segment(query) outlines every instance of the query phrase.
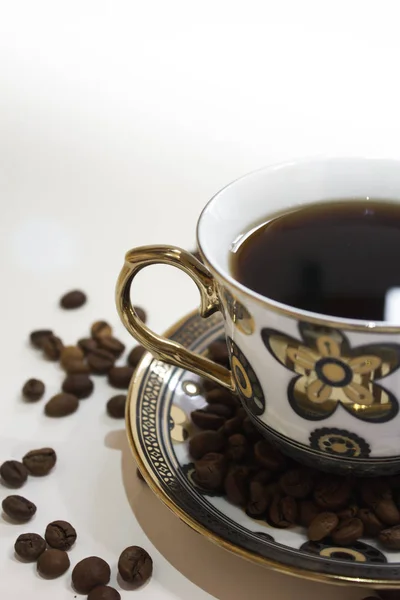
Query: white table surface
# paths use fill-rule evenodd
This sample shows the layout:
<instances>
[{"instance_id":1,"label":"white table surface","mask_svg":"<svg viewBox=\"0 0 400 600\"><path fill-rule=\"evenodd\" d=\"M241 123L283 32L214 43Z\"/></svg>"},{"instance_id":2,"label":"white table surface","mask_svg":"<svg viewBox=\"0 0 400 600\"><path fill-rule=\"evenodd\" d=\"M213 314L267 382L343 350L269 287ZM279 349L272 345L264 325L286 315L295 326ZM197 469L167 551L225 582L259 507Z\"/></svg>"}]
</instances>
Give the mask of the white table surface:
<instances>
[{"instance_id":1,"label":"white table surface","mask_svg":"<svg viewBox=\"0 0 400 600\"><path fill-rule=\"evenodd\" d=\"M33 565L19 563L13 556L13 541L22 531L42 531L53 518L71 520L78 532L78 542L70 554L72 565L87 555L100 555L111 563L114 583L118 555L125 546L139 543L154 557L154 577L141 592L122 591L122 598L160 599L285 600L292 598L357 600L369 594L357 588L339 588L296 580L247 563L210 544L179 521L136 478L122 423L105 416L105 402L114 392L98 377L94 395L71 417L54 422L43 415L43 401L30 405L22 402L19 389L28 377L41 377L47 384L46 398L59 390L62 372L27 344L29 331L50 326L69 344L87 333L90 322L104 318L112 322L119 337L132 344L118 321L113 302L114 285L125 251L136 244L173 243L188 248L194 247L196 218L204 203L223 185L246 172L271 162L318 154L400 156L399 40L396 2L265 2L146 0L129 2L16 0L0 2L0 198L1 327L0 460L19 458L32 447L54 446L59 457L55 471L44 479L31 479L21 491L39 506L34 520L26 525L12 525L0 517L0 595L1 599L66 600L74 597L69 574L51 582L38 578ZM169 268L154 267L138 278L134 300L148 309L151 325L160 332L197 304L196 288L184 275ZM90 295L88 305L76 312L61 311L56 304L61 294L72 288L82 288ZM0 500L7 495L7 488L0 488Z\"/></svg>"}]
</instances>

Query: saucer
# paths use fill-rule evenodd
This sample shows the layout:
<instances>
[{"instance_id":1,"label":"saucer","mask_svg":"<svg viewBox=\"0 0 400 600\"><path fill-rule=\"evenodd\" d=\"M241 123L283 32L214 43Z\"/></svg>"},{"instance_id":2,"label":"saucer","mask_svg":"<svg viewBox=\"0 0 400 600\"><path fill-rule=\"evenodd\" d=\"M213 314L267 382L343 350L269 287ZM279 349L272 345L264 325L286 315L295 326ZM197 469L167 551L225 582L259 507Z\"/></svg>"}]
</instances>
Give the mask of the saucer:
<instances>
[{"instance_id":1,"label":"saucer","mask_svg":"<svg viewBox=\"0 0 400 600\"><path fill-rule=\"evenodd\" d=\"M192 373L157 360L146 353L137 369L129 390L126 416L128 437L134 454L141 471L152 490L181 520L213 542L248 560L288 574L308 579L335 583L363 585L376 588L395 587L400 583L400 552L390 552L384 549L374 540L366 538L347 548L308 541L303 528L297 527L282 529L272 527L266 521L252 519L239 507L233 505L224 497L199 488L192 479L193 465L188 452L188 439L193 431L189 413L206 405L200 378ZM203 320L196 311L185 317L167 332L166 336L199 353L205 352L210 343L224 336L223 322L219 313Z\"/></svg>"}]
</instances>

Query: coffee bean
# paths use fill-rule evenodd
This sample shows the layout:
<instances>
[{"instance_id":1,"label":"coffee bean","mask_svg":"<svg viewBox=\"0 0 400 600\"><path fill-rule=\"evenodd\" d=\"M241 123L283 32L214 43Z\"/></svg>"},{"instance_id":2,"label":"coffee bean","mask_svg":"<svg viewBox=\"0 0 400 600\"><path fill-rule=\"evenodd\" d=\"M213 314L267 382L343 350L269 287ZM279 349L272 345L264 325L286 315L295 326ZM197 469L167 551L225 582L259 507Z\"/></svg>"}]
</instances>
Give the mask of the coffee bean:
<instances>
[{"instance_id":1,"label":"coffee bean","mask_svg":"<svg viewBox=\"0 0 400 600\"><path fill-rule=\"evenodd\" d=\"M107 403L106 408L108 415L112 417L117 419L124 418L125 414L125 410L127 397L126 395L116 395L109 399Z\"/></svg>"},{"instance_id":2,"label":"coffee bean","mask_svg":"<svg viewBox=\"0 0 400 600\"><path fill-rule=\"evenodd\" d=\"M372 510L368 508L363 508L358 510L357 517L362 521L364 528L364 533L368 536L377 537L382 529L384 529L384 525L378 518Z\"/></svg>"},{"instance_id":3,"label":"coffee bean","mask_svg":"<svg viewBox=\"0 0 400 600\"><path fill-rule=\"evenodd\" d=\"M133 307L136 313L140 320L144 323L146 323L147 319L147 315L145 311L142 307L136 306Z\"/></svg>"},{"instance_id":4,"label":"coffee bean","mask_svg":"<svg viewBox=\"0 0 400 600\"><path fill-rule=\"evenodd\" d=\"M234 412L233 408L223 404L208 404L204 409L206 412L217 415L226 419L233 417Z\"/></svg>"},{"instance_id":5,"label":"coffee bean","mask_svg":"<svg viewBox=\"0 0 400 600\"><path fill-rule=\"evenodd\" d=\"M269 518L273 525L279 528L285 528L289 527L295 523L297 516L297 507L295 499L289 496L282 496L279 494L275 494L270 505L268 514Z\"/></svg>"},{"instance_id":6,"label":"coffee bean","mask_svg":"<svg viewBox=\"0 0 400 600\"><path fill-rule=\"evenodd\" d=\"M313 501L309 500L304 500L299 503L299 521L301 525L308 528L313 520L320 514L321 510Z\"/></svg>"},{"instance_id":7,"label":"coffee bean","mask_svg":"<svg viewBox=\"0 0 400 600\"><path fill-rule=\"evenodd\" d=\"M121 341L111 336L109 337L103 337L99 338L99 347L104 350L110 353L117 358L121 356L125 349L125 345Z\"/></svg>"},{"instance_id":8,"label":"coffee bean","mask_svg":"<svg viewBox=\"0 0 400 600\"><path fill-rule=\"evenodd\" d=\"M83 338L77 341L77 343L84 353L86 355L93 351L98 349L98 344L96 340L92 338Z\"/></svg>"},{"instance_id":9,"label":"coffee bean","mask_svg":"<svg viewBox=\"0 0 400 600\"><path fill-rule=\"evenodd\" d=\"M120 556L118 562L118 570L122 579L131 585L135 590L148 581L151 577L153 569L153 561L147 551L140 547L136 546L130 546L123 551Z\"/></svg>"},{"instance_id":10,"label":"coffee bean","mask_svg":"<svg viewBox=\"0 0 400 600\"><path fill-rule=\"evenodd\" d=\"M79 405L79 400L75 395L63 393L61 393L52 397L45 405L44 410L46 415L52 417L62 417L67 416L74 413L78 409Z\"/></svg>"},{"instance_id":11,"label":"coffee bean","mask_svg":"<svg viewBox=\"0 0 400 600\"><path fill-rule=\"evenodd\" d=\"M112 336L112 329L110 325L106 322L104 321L96 321L91 327L91 335L94 339L98 340L103 337L108 337Z\"/></svg>"},{"instance_id":12,"label":"coffee bean","mask_svg":"<svg viewBox=\"0 0 400 600\"><path fill-rule=\"evenodd\" d=\"M111 570L107 562L100 558L95 556L91 556L84 559L77 563L72 572L72 582L75 589L78 593L87 594L95 587L101 585L106 585L110 580Z\"/></svg>"},{"instance_id":13,"label":"coffee bean","mask_svg":"<svg viewBox=\"0 0 400 600\"><path fill-rule=\"evenodd\" d=\"M268 507L269 502L269 498L265 491L264 485L260 482L254 480L250 482L249 491L249 500L246 507L246 513L252 518L260 518L266 511Z\"/></svg>"},{"instance_id":14,"label":"coffee bean","mask_svg":"<svg viewBox=\"0 0 400 600\"><path fill-rule=\"evenodd\" d=\"M51 579L59 577L65 573L70 568L70 561L67 553L64 551L56 549L49 549L40 554L37 563L37 569L41 576L48 579Z\"/></svg>"},{"instance_id":15,"label":"coffee bean","mask_svg":"<svg viewBox=\"0 0 400 600\"><path fill-rule=\"evenodd\" d=\"M30 402L35 402L42 398L44 394L45 390L45 386L43 382L37 379L32 378L32 379L27 380L22 389L22 393L25 399Z\"/></svg>"},{"instance_id":16,"label":"coffee bean","mask_svg":"<svg viewBox=\"0 0 400 600\"><path fill-rule=\"evenodd\" d=\"M351 488L349 484L346 480L332 476L323 476L316 484L313 496L317 505L327 511L335 511L343 508L349 500L351 492Z\"/></svg>"},{"instance_id":17,"label":"coffee bean","mask_svg":"<svg viewBox=\"0 0 400 600\"><path fill-rule=\"evenodd\" d=\"M220 429L225 423L225 418L222 417L215 414L209 413L203 409L192 411L191 418L194 424L201 429L216 430Z\"/></svg>"},{"instance_id":18,"label":"coffee bean","mask_svg":"<svg viewBox=\"0 0 400 600\"><path fill-rule=\"evenodd\" d=\"M49 546L61 550L69 550L74 544L77 538L76 530L74 528L69 522L58 520L59 521L54 521L47 526L45 533L45 538Z\"/></svg>"},{"instance_id":19,"label":"coffee bean","mask_svg":"<svg viewBox=\"0 0 400 600\"><path fill-rule=\"evenodd\" d=\"M238 401L237 397L233 395L230 391L223 388L214 388L210 390L212 391L207 392L206 396L206 400L210 405L215 404L221 404L225 405L234 409L238 407Z\"/></svg>"},{"instance_id":20,"label":"coffee bean","mask_svg":"<svg viewBox=\"0 0 400 600\"><path fill-rule=\"evenodd\" d=\"M314 482L312 474L308 469L298 468L297 469L293 469L286 472L280 477L279 483L282 490L286 495L289 495L297 499L305 499L312 491Z\"/></svg>"},{"instance_id":21,"label":"coffee bean","mask_svg":"<svg viewBox=\"0 0 400 600\"><path fill-rule=\"evenodd\" d=\"M261 434L252 421L249 417L245 417L242 422L243 432L246 436L249 441L254 444L259 441L264 441ZM287 463L286 462L282 455L283 464ZM279 454L279 451L275 451Z\"/></svg>"},{"instance_id":22,"label":"coffee bean","mask_svg":"<svg viewBox=\"0 0 400 600\"><path fill-rule=\"evenodd\" d=\"M69 363L79 361L77 362L83 361L84 357L84 353L82 349L78 346L65 346L62 350L60 356L60 361L62 366L67 370Z\"/></svg>"},{"instance_id":23,"label":"coffee bean","mask_svg":"<svg viewBox=\"0 0 400 600\"><path fill-rule=\"evenodd\" d=\"M229 436L242 431L242 420L238 417L233 417L233 418L226 421L223 426L222 430L225 435Z\"/></svg>"},{"instance_id":24,"label":"coffee bean","mask_svg":"<svg viewBox=\"0 0 400 600\"><path fill-rule=\"evenodd\" d=\"M258 470L254 476L253 474L252 481L256 481L264 485L270 481L273 476L273 473L267 470L263 469L264 470Z\"/></svg>"},{"instance_id":25,"label":"coffee bean","mask_svg":"<svg viewBox=\"0 0 400 600\"><path fill-rule=\"evenodd\" d=\"M390 550L400 550L400 525L396 525L396 526L382 530L379 535L379 540L384 547Z\"/></svg>"},{"instance_id":26,"label":"coffee bean","mask_svg":"<svg viewBox=\"0 0 400 600\"><path fill-rule=\"evenodd\" d=\"M214 389L224 389L226 388L222 388L219 384L214 381L207 379L203 379L201 382L202 387L205 392L208 392Z\"/></svg>"},{"instance_id":27,"label":"coffee bean","mask_svg":"<svg viewBox=\"0 0 400 600\"><path fill-rule=\"evenodd\" d=\"M65 368L65 370L69 375L73 375L77 374L82 375L88 375L92 372L91 371L87 363L83 361L79 360L71 360Z\"/></svg>"},{"instance_id":28,"label":"coffee bean","mask_svg":"<svg viewBox=\"0 0 400 600\"><path fill-rule=\"evenodd\" d=\"M43 448L41 449L33 450L27 453L23 458L23 464L28 470L31 475L38 476L44 476L48 474L54 466L56 462L57 458L56 454L54 450L50 448Z\"/></svg>"},{"instance_id":29,"label":"coffee bean","mask_svg":"<svg viewBox=\"0 0 400 600\"><path fill-rule=\"evenodd\" d=\"M114 367L109 370L108 375L108 381L110 385L116 388L121 389L128 389L134 370L131 366L122 366L120 367Z\"/></svg>"},{"instance_id":30,"label":"coffee bean","mask_svg":"<svg viewBox=\"0 0 400 600\"><path fill-rule=\"evenodd\" d=\"M70 310L71 309L75 309L80 307L84 305L87 301L87 297L85 293L79 290L73 290L63 295L60 300L60 304L62 308Z\"/></svg>"},{"instance_id":31,"label":"coffee bean","mask_svg":"<svg viewBox=\"0 0 400 600\"><path fill-rule=\"evenodd\" d=\"M273 446L265 440L260 440L255 444L254 449L254 456L257 463L262 467L267 469L271 471L280 471L284 469L286 465L286 460L280 452Z\"/></svg>"},{"instance_id":32,"label":"coffee bean","mask_svg":"<svg viewBox=\"0 0 400 600\"><path fill-rule=\"evenodd\" d=\"M335 513L329 512L321 512L312 520L308 528L307 534L309 540L314 541L320 541L329 536L339 523L339 518Z\"/></svg>"},{"instance_id":33,"label":"coffee bean","mask_svg":"<svg viewBox=\"0 0 400 600\"><path fill-rule=\"evenodd\" d=\"M243 506L247 504L249 494L248 491L248 483L250 472L247 467L239 466L232 466L229 470L224 481L224 489L229 501L236 505Z\"/></svg>"},{"instance_id":34,"label":"coffee bean","mask_svg":"<svg viewBox=\"0 0 400 600\"><path fill-rule=\"evenodd\" d=\"M28 471L26 467L21 462L13 460L8 460L3 463L0 467L0 475L2 482L10 487L17 488L21 487L26 481L28 476Z\"/></svg>"},{"instance_id":35,"label":"coffee bean","mask_svg":"<svg viewBox=\"0 0 400 600\"><path fill-rule=\"evenodd\" d=\"M359 510L357 505L353 503L354 504L349 504L349 505L340 510L336 513L340 520L344 520L358 516L358 510Z\"/></svg>"},{"instance_id":36,"label":"coffee bean","mask_svg":"<svg viewBox=\"0 0 400 600\"><path fill-rule=\"evenodd\" d=\"M368 480L361 483L361 496L362 500L366 505L374 510L378 503L382 500L392 500L393 498L392 492L388 483L381 478L377 478L372 480Z\"/></svg>"},{"instance_id":37,"label":"coffee bean","mask_svg":"<svg viewBox=\"0 0 400 600\"><path fill-rule=\"evenodd\" d=\"M39 330L33 331L30 335L30 340L33 346L38 349L42 349L43 343L45 339L51 336L53 336L53 331L48 329L42 329L44 330Z\"/></svg>"},{"instance_id":38,"label":"coffee bean","mask_svg":"<svg viewBox=\"0 0 400 600\"><path fill-rule=\"evenodd\" d=\"M2 500L2 508L5 514L9 517L15 521L21 522L25 522L30 520L35 514L37 509L35 505L24 497L17 495L11 495Z\"/></svg>"},{"instance_id":39,"label":"coffee bean","mask_svg":"<svg viewBox=\"0 0 400 600\"><path fill-rule=\"evenodd\" d=\"M332 532L331 536L334 543L340 546L348 546L354 544L363 534L364 529L362 521L358 518L351 518L344 521L340 522L336 529Z\"/></svg>"},{"instance_id":40,"label":"coffee bean","mask_svg":"<svg viewBox=\"0 0 400 600\"><path fill-rule=\"evenodd\" d=\"M135 346L130 352L127 358L127 361L129 365L135 368L136 368L142 357L145 354L146 350L143 346Z\"/></svg>"},{"instance_id":41,"label":"coffee bean","mask_svg":"<svg viewBox=\"0 0 400 600\"><path fill-rule=\"evenodd\" d=\"M222 454L214 453L209 453L199 460L195 461L195 478L196 482L199 486L208 490L222 490L223 484L227 469L227 462L225 458Z\"/></svg>"},{"instance_id":42,"label":"coffee bean","mask_svg":"<svg viewBox=\"0 0 400 600\"><path fill-rule=\"evenodd\" d=\"M106 351L99 348L89 353L87 357L87 361L92 373L102 375L107 374L114 365L115 359L113 355Z\"/></svg>"},{"instance_id":43,"label":"coffee bean","mask_svg":"<svg viewBox=\"0 0 400 600\"><path fill-rule=\"evenodd\" d=\"M39 557L46 549L46 543L44 539L39 535L35 533L26 533L20 535L17 539L14 545L15 552L18 556L24 560L29 561L36 561Z\"/></svg>"},{"instance_id":44,"label":"coffee bean","mask_svg":"<svg viewBox=\"0 0 400 600\"><path fill-rule=\"evenodd\" d=\"M205 431L194 435L189 442L189 451L191 456L195 459L200 459L205 455L210 452L219 452L223 449L225 442L223 437L220 432L210 431Z\"/></svg>"},{"instance_id":45,"label":"coffee bean","mask_svg":"<svg viewBox=\"0 0 400 600\"><path fill-rule=\"evenodd\" d=\"M64 392L75 395L78 399L82 399L86 398L92 394L94 387L93 381L86 375L82 374L71 374L66 377L62 385L62 388Z\"/></svg>"},{"instance_id":46,"label":"coffee bean","mask_svg":"<svg viewBox=\"0 0 400 600\"><path fill-rule=\"evenodd\" d=\"M116 589L109 586L97 586L88 594L87 600L120 600L121 598L120 594Z\"/></svg>"},{"instance_id":47,"label":"coffee bean","mask_svg":"<svg viewBox=\"0 0 400 600\"><path fill-rule=\"evenodd\" d=\"M220 341L216 341L211 343L208 348L209 355L210 359L224 366L229 367L229 353L227 345L225 341Z\"/></svg>"},{"instance_id":48,"label":"coffee bean","mask_svg":"<svg viewBox=\"0 0 400 600\"><path fill-rule=\"evenodd\" d=\"M399 524L400 520L400 514L398 509L395 503L392 499L382 499L375 505L374 510L377 516L384 524L389 525L394 525Z\"/></svg>"},{"instance_id":49,"label":"coffee bean","mask_svg":"<svg viewBox=\"0 0 400 600\"><path fill-rule=\"evenodd\" d=\"M61 353L63 346L61 339L54 335L50 335L45 338L42 343L42 349L44 354L48 359L52 361L56 361L60 359Z\"/></svg>"},{"instance_id":50,"label":"coffee bean","mask_svg":"<svg viewBox=\"0 0 400 600\"><path fill-rule=\"evenodd\" d=\"M246 438L241 434L234 434L228 438L227 445L226 456L228 460L235 462L239 462L243 460L247 454L248 450L248 444Z\"/></svg>"}]
</instances>

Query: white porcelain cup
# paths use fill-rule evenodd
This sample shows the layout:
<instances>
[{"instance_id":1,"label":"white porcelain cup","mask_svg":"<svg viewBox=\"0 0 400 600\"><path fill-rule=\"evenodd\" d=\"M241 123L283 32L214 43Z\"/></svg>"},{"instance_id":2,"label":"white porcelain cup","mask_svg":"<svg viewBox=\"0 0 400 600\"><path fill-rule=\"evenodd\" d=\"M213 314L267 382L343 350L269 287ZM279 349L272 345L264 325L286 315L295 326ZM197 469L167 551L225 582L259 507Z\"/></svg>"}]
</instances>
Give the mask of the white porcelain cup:
<instances>
[{"instance_id":1,"label":"white porcelain cup","mask_svg":"<svg viewBox=\"0 0 400 600\"><path fill-rule=\"evenodd\" d=\"M304 311L272 300L244 286L233 277L230 265L231 247L256 224L265 222L270 216L312 203L355 198L400 202L400 161L359 158L330 158L294 162L268 167L248 175L230 184L214 196L201 213L197 227L198 243L204 264L184 250L167 246L140 247L129 251L117 285L117 305L123 322L132 335L156 357L209 378L236 392L248 414L262 433L285 453L304 463L327 470L371 476L400 472L400 322L375 322L341 318ZM189 273L198 286L201 297L201 315L206 317L219 309L223 315L230 358L230 370L154 333L139 320L130 301L130 287L136 273L144 267L156 263L171 264ZM398 268L399 257L393 257L393 268ZM270 258L279 262L279 255ZM399 314L395 305L393 315Z\"/></svg>"}]
</instances>

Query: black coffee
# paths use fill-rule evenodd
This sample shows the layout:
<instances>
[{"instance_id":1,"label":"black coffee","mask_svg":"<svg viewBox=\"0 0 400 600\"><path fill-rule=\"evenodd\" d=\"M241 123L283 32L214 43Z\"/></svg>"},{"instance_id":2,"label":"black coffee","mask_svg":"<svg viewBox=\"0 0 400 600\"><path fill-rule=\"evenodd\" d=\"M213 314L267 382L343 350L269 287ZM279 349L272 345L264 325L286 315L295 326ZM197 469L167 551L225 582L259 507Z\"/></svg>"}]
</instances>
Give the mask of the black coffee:
<instances>
[{"instance_id":1,"label":"black coffee","mask_svg":"<svg viewBox=\"0 0 400 600\"><path fill-rule=\"evenodd\" d=\"M232 259L232 268L235 278L247 287L267 297L297 308L333 316L371 320L384 320L389 318L390 291L400 287L400 204L367 200L353 200L310 205L276 217L254 229L234 251Z\"/></svg>"}]
</instances>

